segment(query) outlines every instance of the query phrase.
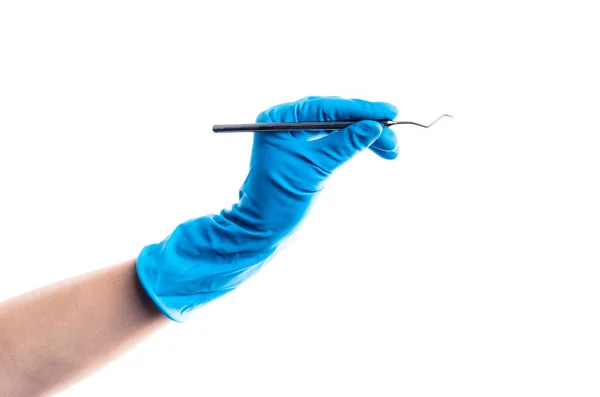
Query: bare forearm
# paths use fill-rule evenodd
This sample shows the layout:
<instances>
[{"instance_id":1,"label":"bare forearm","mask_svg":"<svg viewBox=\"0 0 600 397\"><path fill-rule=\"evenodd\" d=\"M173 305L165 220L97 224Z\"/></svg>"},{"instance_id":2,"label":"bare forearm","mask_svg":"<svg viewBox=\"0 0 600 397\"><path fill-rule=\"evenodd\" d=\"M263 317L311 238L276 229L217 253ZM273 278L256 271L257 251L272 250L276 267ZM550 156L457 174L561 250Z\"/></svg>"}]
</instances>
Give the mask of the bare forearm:
<instances>
[{"instance_id":1,"label":"bare forearm","mask_svg":"<svg viewBox=\"0 0 600 397\"><path fill-rule=\"evenodd\" d=\"M48 396L71 385L88 376L127 350L161 326L170 321L157 310L146 296L138 282L135 270L135 260L127 262L45 287L14 298L0 304L0 396Z\"/></svg>"}]
</instances>

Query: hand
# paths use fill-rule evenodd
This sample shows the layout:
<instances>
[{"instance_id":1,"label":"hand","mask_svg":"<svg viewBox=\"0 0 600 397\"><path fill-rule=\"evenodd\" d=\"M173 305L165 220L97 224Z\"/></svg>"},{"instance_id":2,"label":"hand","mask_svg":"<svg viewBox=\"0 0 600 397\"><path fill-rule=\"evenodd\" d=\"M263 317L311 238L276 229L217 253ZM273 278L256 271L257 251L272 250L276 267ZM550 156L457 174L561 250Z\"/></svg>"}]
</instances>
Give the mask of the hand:
<instances>
[{"instance_id":1,"label":"hand","mask_svg":"<svg viewBox=\"0 0 600 397\"><path fill-rule=\"evenodd\" d=\"M325 134L315 139L316 133L304 131L255 133L249 172L239 192L239 201L229 210L224 210L218 215L210 215L188 221L178 226L172 234L160 243L144 247L138 258L137 266L139 279L151 298L167 316L176 321L185 321L191 311L234 289L258 271L272 257L283 241L297 229L317 194L321 191L327 178L339 167L366 148L386 159L396 159L398 152L395 134L374 120L394 119L398 112L392 104L334 97L308 97L298 101L279 105L262 112L256 122L275 122L361 120L340 131Z\"/></svg>"},{"instance_id":2,"label":"hand","mask_svg":"<svg viewBox=\"0 0 600 397\"><path fill-rule=\"evenodd\" d=\"M381 124L374 121L361 121L341 131L328 134L314 141L315 132L299 131L255 134L249 173L240 191L240 201L231 212L222 214L235 223L260 232L260 238L277 241L289 235L300 223L314 198L332 172L366 147L385 158L395 158L398 152L394 133L389 129L382 130ZM361 100L349 100L336 97L308 97L296 102L275 106L261 113L257 118L258 123L348 120L370 120L393 119L397 114L395 107L386 103L374 103Z\"/></svg>"}]
</instances>

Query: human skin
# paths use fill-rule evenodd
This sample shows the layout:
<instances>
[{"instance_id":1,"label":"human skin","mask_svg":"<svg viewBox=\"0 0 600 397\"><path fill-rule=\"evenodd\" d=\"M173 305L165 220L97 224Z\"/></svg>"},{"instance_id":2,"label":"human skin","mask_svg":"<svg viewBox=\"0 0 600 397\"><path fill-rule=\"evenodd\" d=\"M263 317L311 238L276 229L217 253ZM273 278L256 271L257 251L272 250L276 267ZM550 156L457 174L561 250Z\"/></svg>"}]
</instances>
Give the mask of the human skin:
<instances>
[{"instance_id":1,"label":"human skin","mask_svg":"<svg viewBox=\"0 0 600 397\"><path fill-rule=\"evenodd\" d=\"M0 303L0 397L24 397L51 396L75 384L94 373L147 338L171 321L157 309L146 295L139 282L135 268L136 260L128 261L33 290Z\"/></svg>"}]
</instances>

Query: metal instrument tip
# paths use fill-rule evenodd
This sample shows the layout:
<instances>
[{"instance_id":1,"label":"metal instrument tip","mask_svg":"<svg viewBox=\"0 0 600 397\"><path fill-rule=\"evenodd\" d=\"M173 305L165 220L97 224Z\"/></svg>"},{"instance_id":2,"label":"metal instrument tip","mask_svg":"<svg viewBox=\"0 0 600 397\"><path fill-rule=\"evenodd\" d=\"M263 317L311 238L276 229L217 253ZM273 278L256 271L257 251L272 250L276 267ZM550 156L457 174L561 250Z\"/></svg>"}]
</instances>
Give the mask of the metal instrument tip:
<instances>
[{"instance_id":1,"label":"metal instrument tip","mask_svg":"<svg viewBox=\"0 0 600 397\"><path fill-rule=\"evenodd\" d=\"M438 122L441 118L448 117L452 118L454 117L448 114L444 114L439 117L427 125L424 125L419 123L407 121L391 121L384 123L384 125L389 127L390 126L402 124L410 124L419 126L424 128L428 128L432 126Z\"/></svg>"}]
</instances>

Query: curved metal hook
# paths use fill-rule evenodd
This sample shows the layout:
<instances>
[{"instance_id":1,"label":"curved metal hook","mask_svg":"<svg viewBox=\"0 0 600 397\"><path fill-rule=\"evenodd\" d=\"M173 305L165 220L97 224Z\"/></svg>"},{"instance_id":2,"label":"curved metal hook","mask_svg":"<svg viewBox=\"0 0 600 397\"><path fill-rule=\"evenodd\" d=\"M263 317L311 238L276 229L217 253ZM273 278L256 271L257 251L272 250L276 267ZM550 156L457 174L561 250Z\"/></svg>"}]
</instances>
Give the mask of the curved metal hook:
<instances>
[{"instance_id":1,"label":"curved metal hook","mask_svg":"<svg viewBox=\"0 0 600 397\"><path fill-rule=\"evenodd\" d=\"M439 117L427 125L420 124L415 122L405 121L386 121L382 123L383 125L387 127L395 125L404 124L410 124L419 126L424 128L428 128L432 126L436 123L441 119L445 117L448 117L453 118L453 116L446 114L444 114Z\"/></svg>"}]
</instances>

